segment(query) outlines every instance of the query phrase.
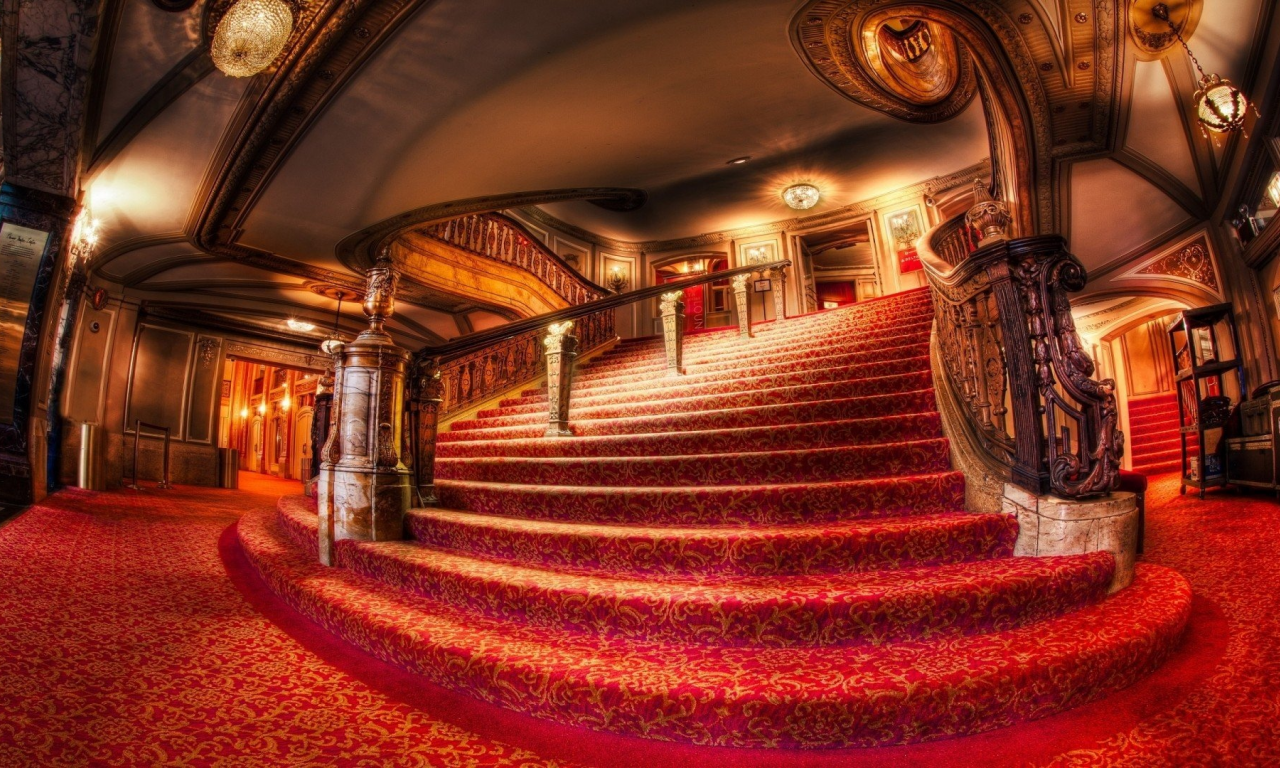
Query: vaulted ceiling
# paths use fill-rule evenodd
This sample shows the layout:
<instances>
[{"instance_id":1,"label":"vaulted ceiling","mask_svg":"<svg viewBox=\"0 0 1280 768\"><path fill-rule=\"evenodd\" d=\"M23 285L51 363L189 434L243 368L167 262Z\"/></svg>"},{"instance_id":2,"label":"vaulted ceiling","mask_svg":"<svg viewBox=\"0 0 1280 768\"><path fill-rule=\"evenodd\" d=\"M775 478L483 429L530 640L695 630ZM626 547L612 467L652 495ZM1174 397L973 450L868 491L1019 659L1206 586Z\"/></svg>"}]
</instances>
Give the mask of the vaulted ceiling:
<instances>
[{"instance_id":1,"label":"vaulted ceiling","mask_svg":"<svg viewBox=\"0 0 1280 768\"><path fill-rule=\"evenodd\" d=\"M584 201L546 202L544 210L576 226L616 239L642 242L765 223L788 217L777 192L802 178L822 184L825 207L839 207L970 165L989 154L984 112L976 99L951 120L929 125L906 123L850 100L810 71L791 36L795 0L553 0L515 4L504 0L370 1L341 4L312 0L281 71L239 81L214 70L204 52L204 1L179 14L161 10L150 0L108 0L91 87L85 180L105 235L95 272L152 302L224 312L240 306L265 327L278 327L288 315L328 324L334 302L313 290L320 283L359 285L359 276L339 259L339 244L360 231L409 211L479 196L589 187L645 190L648 201L635 211L615 211ZM1095 269L1203 219L1218 200L1220 157L1183 119L1190 75L1181 57L1145 62L1128 55L1120 72L1113 149L1070 168L1063 220L1077 252ZM1208 0L1192 42L1205 66L1245 83L1257 58L1257 28L1272 0ZM1074 21L1077 3L1066 0L973 1L1002 11L1032 52L1059 67L1045 78L1078 78L1078 70L1059 66L1095 43L1092 26ZM418 346L503 321L498 307L410 287L392 329L405 344ZM325 37L326 13L340 6L364 12L346 37ZM305 69L308 55L329 56L305 78L284 76ZM350 327L359 323L358 308L348 305ZM1113 20L1123 37L1123 10Z\"/></svg>"}]
</instances>

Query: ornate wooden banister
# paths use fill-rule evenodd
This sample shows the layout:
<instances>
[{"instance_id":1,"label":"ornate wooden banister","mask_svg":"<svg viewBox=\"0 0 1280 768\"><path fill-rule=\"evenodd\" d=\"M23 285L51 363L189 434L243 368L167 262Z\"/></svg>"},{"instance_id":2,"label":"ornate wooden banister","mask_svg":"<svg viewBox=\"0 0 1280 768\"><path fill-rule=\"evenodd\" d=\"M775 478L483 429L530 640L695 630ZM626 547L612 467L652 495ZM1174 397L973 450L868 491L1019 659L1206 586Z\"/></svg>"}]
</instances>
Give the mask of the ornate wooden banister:
<instances>
[{"instance_id":1,"label":"ornate wooden banister","mask_svg":"<svg viewBox=\"0 0 1280 768\"><path fill-rule=\"evenodd\" d=\"M406 444L404 454L411 463L422 504L433 504L433 467L438 419L460 413L499 394L536 380L546 372L543 343L551 326L571 322L578 352L585 355L615 340L615 309L693 287L754 273L769 272L782 279L783 271L792 264L788 259L720 271L604 297L459 338L442 345L422 349L413 356L408 379Z\"/></svg>"},{"instance_id":2,"label":"ornate wooden banister","mask_svg":"<svg viewBox=\"0 0 1280 768\"><path fill-rule=\"evenodd\" d=\"M1011 239L993 235L980 244L974 241L982 234L964 214L939 225L921 239L918 249L934 299L937 337L943 362L943 375L985 451L1009 469L1012 483L1037 495L1051 493L1068 499L1107 494L1117 488L1124 438L1118 427L1114 381L1093 379L1094 365L1076 334L1068 294L1083 289L1087 273L1059 235Z\"/></svg>"}]
</instances>

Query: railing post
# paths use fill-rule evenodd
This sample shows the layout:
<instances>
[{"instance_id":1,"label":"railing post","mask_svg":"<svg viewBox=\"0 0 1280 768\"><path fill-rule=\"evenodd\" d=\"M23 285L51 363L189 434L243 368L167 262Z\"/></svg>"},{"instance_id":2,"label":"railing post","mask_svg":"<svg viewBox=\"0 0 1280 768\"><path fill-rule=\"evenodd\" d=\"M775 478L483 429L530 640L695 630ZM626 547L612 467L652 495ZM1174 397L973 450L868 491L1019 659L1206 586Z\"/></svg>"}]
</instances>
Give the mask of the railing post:
<instances>
[{"instance_id":1,"label":"railing post","mask_svg":"<svg viewBox=\"0 0 1280 768\"><path fill-rule=\"evenodd\" d=\"M683 356L684 316L683 290L661 294L660 307L663 326L663 333L668 375L684 375Z\"/></svg>"},{"instance_id":2,"label":"railing post","mask_svg":"<svg viewBox=\"0 0 1280 768\"><path fill-rule=\"evenodd\" d=\"M785 267L779 266L768 269L767 273L771 281L774 307L775 322L781 322L786 318L785 305L785 296L786 274Z\"/></svg>"},{"instance_id":3,"label":"railing post","mask_svg":"<svg viewBox=\"0 0 1280 768\"><path fill-rule=\"evenodd\" d=\"M740 337L751 337L750 304L747 286L752 277L752 273L736 275L730 280L734 291Z\"/></svg>"},{"instance_id":4,"label":"railing post","mask_svg":"<svg viewBox=\"0 0 1280 768\"><path fill-rule=\"evenodd\" d=\"M418 364L410 383L411 396L410 403L410 433L414 478L420 506L433 506L438 504L434 484L434 463L439 413L443 399L442 394L443 388L438 360L428 359Z\"/></svg>"},{"instance_id":5,"label":"railing post","mask_svg":"<svg viewBox=\"0 0 1280 768\"><path fill-rule=\"evenodd\" d=\"M341 380L335 382L335 405L340 418L334 448L337 456L329 489L332 531L330 542L350 539L369 541L398 540L404 538L404 517L410 506L411 477L409 469L402 463L404 394L408 352L396 346L382 326L394 311L394 296L399 276L385 251L368 276L364 309L370 327L344 348ZM332 552L325 553L326 521L321 519L321 562L332 561Z\"/></svg>"},{"instance_id":6,"label":"railing post","mask_svg":"<svg viewBox=\"0 0 1280 768\"><path fill-rule=\"evenodd\" d=\"M577 338L569 333L574 324L572 320L550 325L543 341L546 359L549 420L545 437L558 437L573 436L569 426L569 412L573 365L577 352Z\"/></svg>"}]
</instances>

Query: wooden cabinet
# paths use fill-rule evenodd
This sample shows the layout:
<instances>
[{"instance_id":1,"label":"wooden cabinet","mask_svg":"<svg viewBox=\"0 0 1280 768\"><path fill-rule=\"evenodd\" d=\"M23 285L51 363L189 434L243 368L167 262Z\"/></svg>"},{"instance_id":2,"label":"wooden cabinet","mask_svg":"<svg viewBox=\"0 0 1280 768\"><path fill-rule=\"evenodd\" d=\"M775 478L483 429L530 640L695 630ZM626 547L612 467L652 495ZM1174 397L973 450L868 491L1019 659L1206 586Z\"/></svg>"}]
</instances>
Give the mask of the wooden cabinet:
<instances>
[{"instance_id":1,"label":"wooden cabinet","mask_svg":"<svg viewBox=\"0 0 1280 768\"><path fill-rule=\"evenodd\" d=\"M1231 304L1218 305L1183 311L1167 329L1175 366L1175 385L1179 402L1179 436L1181 459L1181 492L1185 493L1188 486L1199 489L1202 499L1207 488L1226 486L1228 474L1225 461L1227 452L1226 428L1233 406L1243 400L1246 392L1243 367L1239 355L1240 348ZM1193 435L1198 438L1193 451L1187 440Z\"/></svg>"}]
</instances>

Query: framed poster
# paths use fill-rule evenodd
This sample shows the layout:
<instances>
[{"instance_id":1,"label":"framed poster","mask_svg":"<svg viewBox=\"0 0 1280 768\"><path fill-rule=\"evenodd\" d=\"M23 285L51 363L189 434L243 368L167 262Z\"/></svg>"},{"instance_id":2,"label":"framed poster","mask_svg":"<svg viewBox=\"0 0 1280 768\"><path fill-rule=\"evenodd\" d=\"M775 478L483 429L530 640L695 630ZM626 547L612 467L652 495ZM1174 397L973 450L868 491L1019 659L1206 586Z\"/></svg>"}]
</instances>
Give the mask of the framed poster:
<instances>
[{"instance_id":1,"label":"framed poster","mask_svg":"<svg viewBox=\"0 0 1280 768\"><path fill-rule=\"evenodd\" d=\"M49 232L24 227L5 221L0 227L0 423L13 423L19 361L30 305L40 263L50 236Z\"/></svg>"},{"instance_id":2,"label":"framed poster","mask_svg":"<svg viewBox=\"0 0 1280 768\"><path fill-rule=\"evenodd\" d=\"M918 205L913 207L891 213L885 216L886 231L893 251L897 257L900 274L905 274L923 269L916 247L916 243L924 232L923 221Z\"/></svg>"}]
</instances>

